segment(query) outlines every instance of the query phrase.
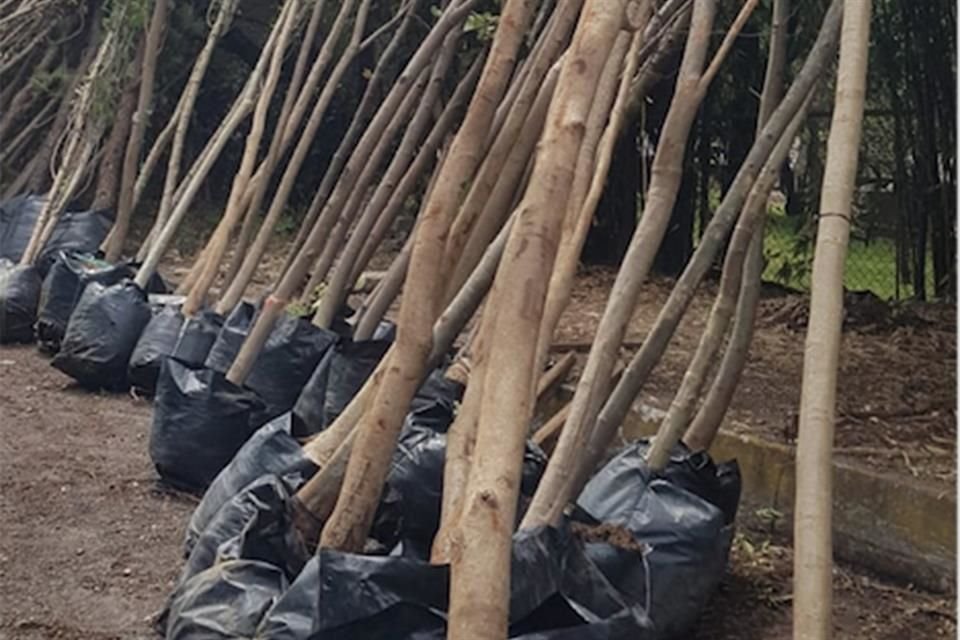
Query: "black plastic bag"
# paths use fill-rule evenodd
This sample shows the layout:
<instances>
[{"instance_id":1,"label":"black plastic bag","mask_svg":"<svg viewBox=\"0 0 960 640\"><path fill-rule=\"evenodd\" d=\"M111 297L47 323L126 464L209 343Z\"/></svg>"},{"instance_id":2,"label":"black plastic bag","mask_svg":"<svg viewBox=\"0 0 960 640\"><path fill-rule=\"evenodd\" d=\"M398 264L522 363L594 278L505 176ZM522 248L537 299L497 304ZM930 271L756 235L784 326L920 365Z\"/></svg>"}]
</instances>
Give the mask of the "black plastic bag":
<instances>
[{"instance_id":1,"label":"black plastic bag","mask_svg":"<svg viewBox=\"0 0 960 640\"><path fill-rule=\"evenodd\" d=\"M150 305L153 312L152 317L142 333L131 356L128 367L130 385L139 392L149 395L154 395L162 361L172 354L176 345L184 319L177 305Z\"/></svg>"},{"instance_id":2,"label":"black plastic bag","mask_svg":"<svg viewBox=\"0 0 960 640\"><path fill-rule=\"evenodd\" d=\"M127 369L130 358L140 336L151 316L146 294L133 282L125 281L108 287L94 281L87 285L71 316L59 351L52 360L53 366L70 376L84 387L95 389L123 390L128 387Z\"/></svg>"},{"instance_id":3,"label":"black plastic bag","mask_svg":"<svg viewBox=\"0 0 960 640\"><path fill-rule=\"evenodd\" d=\"M30 265L15 265L7 259L0 259L0 343L29 342L34 338L34 325L40 296L41 280L38 270Z\"/></svg>"},{"instance_id":4,"label":"black plastic bag","mask_svg":"<svg viewBox=\"0 0 960 640\"><path fill-rule=\"evenodd\" d=\"M306 547L291 524L290 498L303 481L290 485L283 479L273 474L266 474L245 486L220 507L206 524L189 554L180 578L182 583L225 559L252 559L266 561L281 568L291 579L301 570L309 555Z\"/></svg>"},{"instance_id":5,"label":"black plastic bag","mask_svg":"<svg viewBox=\"0 0 960 640\"><path fill-rule=\"evenodd\" d=\"M452 415L456 404L462 400L465 389L464 385L446 377L444 369L435 369L428 376L416 393L411 404L410 412L413 413L439 402L449 409ZM449 423L441 427L439 424L430 426L436 430L446 432Z\"/></svg>"},{"instance_id":6,"label":"black plastic bag","mask_svg":"<svg viewBox=\"0 0 960 640\"><path fill-rule=\"evenodd\" d=\"M445 630L449 569L415 558L350 554L324 549L308 561L305 544L291 527L290 497L296 488L274 475L259 478L223 505L206 525L185 566L163 623L169 638L204 638L345 639L442 638ZM645 640L652 638L650 623L641 605L624 598L609 582L584 551L583 546L565 526L558 529L546 527L515 534L511 561L510 636L527 640L559 640L563 638Z\"/></svg>"},{"instance_id":7,"label":"black plastic bag","mask_svg":"<svg viewBox=\"0 0 960 640\"><path fill-rule=\"evenodd\" d=\"M301 570L309 557L305 547L290 525L289 499L291 490L276 476L264 476L236 496L215 515L191 553L160 623L168 638L190 638L205 637L242 638L252 637L258 623Z\"/></svg>"},{"instance_id":8,"label":"black plastic bag","mask_svg":"<svg viewBox=\"0 0 960 640\"><path fill-rule=\"evenodd\" d=\"M321 431L332 423L346 407L372 373L390 346L390 340L375 340L355 342L347 338L338 342L329 355L313 371L296 400L293 410L299 433L309 434Z\"/></svg>"},{"instance_id":9,"label":"black plastic bag","mask_svg":"<svg viewBox=\"0 0 960 640\"><path fill-rule=\"evenodd\" d=\"M180 331L172 355L176 359L192 367L202 367L223 325L224 318L212 310L201 310L197 314L181 323Z\"/></svg>"},{"instance_id":10,"label":"black plastic bag","mask_svg":"<svg viewBox=\"0 0 960 640\"><path fill-rule=\"evenodd\" d=\"M429 557L430 547L440 522L446 439L446 431L453 418L453 405L448 398L442 396L408 414L389 471L372 533L377 540L390 549L400 543L403 555L425 559ZM545 454L533 442L528 442L524 457L520 501L519 518L531 498L547 462ZM428 393L432 390L425 384L421 389Z\"/></svg>"},{"instance_id":11,"label":"black plastic bag","mask_svg":"<svg viewBox=\"0 0 960 640\"><path fill-rule=\"evenodd\" d=\"M236 453L256 429L255 417L263 412L263 403L254 392L237 386L227 380L222 373L203 368L192 368L172 358L166 358L162 364L157 386L149 449L152 460L162 479L177 487L192 491L202 491L230 461Z\"/></svg>"},{"instance_id":12,"label":"black plastic bag","mask_svg":"<svg viewBox=\"0 0 960 640\"><path fill-rule=\"evenodd\" d=\"M299 487L317 472L317 466L305 455L302 445L295 437L295 421L289 411L257 429L208 487L201 501L192 514L185 537L185 553L189 554L196 541L219 509L250 483L265 475L272 474L282 477L289 486ZM394 482L399 485L390 501L393 517L389 512L381 518L386 519L383 525L392 537L389 544L395 544L398 536L401 492L416 492L412 483L419 481L414 468L419 462L428 466L421 475L429 476L433 485L424 488L435 504L430 504L424 511L439 514L439 488L442 476L444 438L422 443L423 433L445 432L452 418L454 401L459 399L462 389L459 384L443 380L438 371L418 392L411 406L421 405L407 417L403 438L394 457L394 467L400 468ZM528 451L524 475L526 495L531 495L546 460L532 446ZM439 458L435 455L437 446L441 447ZM415 503L411 502L409 508L416 509ZM385 495L390 493L389 482Z\"/></svg>"},{"instance_id":13,"label":"black plastic bag","mask_svg":"<svg viewBox=\"0 0 960 640\"><path fill-rule=\"evenodd\" d=\"M693 454L681 445L676 448L666 469L659 475L652 474L644 461L649 442L641 441L629 446L609 462L588 483L577 502L578 516L597 522L622 526L650 550L646 553L612 547L607 544L587 544L587 553L618 590L634 601L650 601L649 613L655 624L659 638L674 638L689 631L722 578L733 536L733 522L740 492L740 475L735 462L716 465L704 454Z\"/></svg>"},{"instance_id":14,"label":"black plastic bag","mask_svg":"<svg viewBox=\"0 0 960 640\"><path fill-rule=\"evenodd\" d=\"M103 242L113 224L113 213L107 210L91 211L78 211L68 210L61 215L43 249L37 257L36 265L44 276L56 260L60 251L76 251L90 253L96 252Z\"/></svg>"},{"instance_id":15,"label":"black plastic bag","mask_svg":"<svg viewBox=\"0 0 960 640\"><path fill-rule=\"evenodd\" d=\"M449 568L405 557L360 555L322 549L309 562L258 626L256 637L287 640L311 639L344 640L444 639L449 588ZM647 640L653 637L650 624L641 607L624 601L583 553L581 545L565 530L543 528L514 535L510 607L511 638L551 640L574 637L586 640Z\"/></svg>"},{"instance_id":16,"label":"black plastic bag","mask_svg":"<svg viewBox=\"0 0 960 640\"><path fill-rule=\"evenodd\" d=\"M510 637L565 638L618 638L644 640L652 637L652 624L642 603L625 598L607 579L586 554L582 542L575 537L565 522L559 527L541 527L520 531L514 534L511 560Z\"/></svg>"},{"instance_id":17,"label":"black plastic bag","mask_svg":"<svg viewBox=\"0 0 960 640\"><path fill-rule=\"evenodd\" d=\"M46 197L34 195L24 194L10 199L0 204L0 259L5 258L15 263L20 260L28 245L37 220L46 201Z\"/></svg>"},{"instance_id":18,"label":"black plastic bag","mask_svg":"<svg viewBox=\"0 0 960 640\"><path fill-rule=\"evenodd\" d=\"M266 406L260 422L265 422L292 409L296 403L301 391L327 351L338 340L335 333L314 326L311 322L285 314L276 324L262 351L258 356L244 385L256 392L263 400Z\"/></svg>"},{"instance_id":19,"label":"black plastic bag","mask_svg":"<svg viewBox=\"0 0 960 640\"><path fill-rule=\"evenodd\" d=\"M43 281L37 318L37 334L41 347L52 353L57 351L63 338L69 319L84 289L89 282L97 282L105 286L110 286L134 275L133 269L127 264L111 264L92 254L69 250L60 252Z\"/></svg>"},{"instance_id":20,"label":"black plastic bag","mask_svg":"<svg viewBox=\"0 0 960 640\"><path fill-rule=\"evenodd\" d=\"M205 366L210 369L224 373L228 370L246 338L255 318L256 308L253 304L242 300L226 318L205 361Z\"/></svg>"},{"instance_id":21,"label":"black plastic bag","mask_svg":"<svg viewBox=\"0 0 960 640\"><path fill-rule=\"evenodd\" d=\"M276 418L256 431L239 450L228 465L218 474L204 494L203 498L192 514L187 528L184 551L189 555L203 532L222 507L249 485L265 475L275 475L283 478L288 486L298 488L317 472L317 467L304 453L301 444L292 437L292 416L288 413Z\"/></svg>"}]
</instances>

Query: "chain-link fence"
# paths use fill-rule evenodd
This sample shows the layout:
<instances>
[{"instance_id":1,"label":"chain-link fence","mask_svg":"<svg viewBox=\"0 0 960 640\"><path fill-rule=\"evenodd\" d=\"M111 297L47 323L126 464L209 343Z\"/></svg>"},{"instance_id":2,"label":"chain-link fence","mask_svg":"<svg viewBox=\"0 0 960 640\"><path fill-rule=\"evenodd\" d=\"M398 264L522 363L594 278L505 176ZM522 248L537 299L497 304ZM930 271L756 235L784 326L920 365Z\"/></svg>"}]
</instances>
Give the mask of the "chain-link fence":
<instances>
[{"instance_id":1,"label":"chain-link fence","mask_svg":"<svg viewBox=\"0 0 960 640\"><path fill-rule=\"evenodd\" d=\"M894 233L869 233L855 226L850 238L845 270L844 287L852 291L869 291L885 300L900 300L918 297L917 285L921 280L916 272L915 248ZM774 214L768 217L764 247L765 265L764 280L802 291L809 291L816 228L813 223L796 224L785 216ZM925 299L936 298L935 276L931 252L926 250L922 280L925 285Z\"/></svg>"}]
</instances>

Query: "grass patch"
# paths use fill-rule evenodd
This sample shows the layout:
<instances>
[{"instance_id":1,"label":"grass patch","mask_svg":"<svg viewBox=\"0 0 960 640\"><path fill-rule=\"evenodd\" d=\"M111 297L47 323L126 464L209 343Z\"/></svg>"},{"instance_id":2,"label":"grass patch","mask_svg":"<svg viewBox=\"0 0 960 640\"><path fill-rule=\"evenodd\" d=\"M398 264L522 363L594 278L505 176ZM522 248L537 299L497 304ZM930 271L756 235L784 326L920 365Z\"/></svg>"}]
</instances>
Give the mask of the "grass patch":
<instances>
[{"instance_id":1,"label":"grass patch","mask_svg":"<svg viewBox=\"0 0 960 640\"><path fill-rule=\"evenodd\" d=\"M803 291L809 290L813 255L813 239L810 229L796 229L794 222L784 216L774 214L768 217L764 245L766 267L763 276L764 280ZM891 238L874 238L867 242L851 237L845 266L844 285L849 290L870 291L882 299L893 300L898 298L896 278L896 242ZM926 286L928 297L934 292L934 277L932 256L927 253ZM912 297L914 293L912 283L900 282L899 299Z\"/></svg>"}]
</instances>

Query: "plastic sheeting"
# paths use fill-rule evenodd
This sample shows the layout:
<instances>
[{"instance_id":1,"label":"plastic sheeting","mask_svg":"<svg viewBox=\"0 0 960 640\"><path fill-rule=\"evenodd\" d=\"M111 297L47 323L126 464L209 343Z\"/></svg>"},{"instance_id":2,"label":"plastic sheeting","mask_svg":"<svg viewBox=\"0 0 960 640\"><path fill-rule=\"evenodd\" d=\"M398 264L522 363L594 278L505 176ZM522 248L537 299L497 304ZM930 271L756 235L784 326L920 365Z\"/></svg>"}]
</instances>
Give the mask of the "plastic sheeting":
<instances>
[{"instance_id":1,"label":"plastic sheeting","mask_svg":"<svg viewBox=\"0 0 960 640\"><path fill-rule=\"evenodd\" d=\"M317 471L317 467L303 452L302 446L292 436L292 416L288 413L278 417L258 429L240 449L229 464L216 476L191 516L186 532L185 549L188 556L202 533L221 508L248 485L263 476L272 474L282 477L290 486L300 486Z\"/></svg>"},{"instance_id":2,"label":"plastic sheeting","mask_svg":"<svg viewBox=\"0 0 960 640\"><path fill-rule=\"evenodd\" d=\"M370 376L390 346L390 341L381 339L357 342L345 337L335 346L313 371L295 402L293 411L297 425L298 433L307 434L317 433L330 425L345 408Z\"/></svg>"},{"instance_id":3,"label":"plastic sheeting","mask_svg":"<svg viewBox=\"0 0 960 640\"><path fill-rule=\"evenodd\" d=\"M134 275L134 271L128 264L112 264L104 261L93 254L68 250L60 252L43 281L37 318L37 336L42 347L52 353L59 349L71 315L88 282L97 282L105 286L110 286Z\"/></svg>"},{"instance_id":4,"label":"plastic sheeting","mask_svg":"<svg viewBox=\"0 0 960 640\"><path fill-rule=\"evenodd\" d=\"M256 309L253 304L242 300L226 318L206 359L205 366L210 369L224 373L228 370L246 338L255 317Z\"/></svg>"},{"instance_id":5,"label":"plastic sheeting","mask_svg":"<svg viewBox=\"0 0 960 640\"><path fill-rule=\"evenodd\" d=\"M108 286L93 281L87 285L71 316L59 351L51 361L54 366L73 378L84 387L95 389L123 390L128 387L127 368L132 353L142 332L151 316L146 294L130 280Z\"/></svg>"},{"instance_id":6,"label":"plastic sheeting","mask_svg":"<svg viewBox=\"0 0 960 640\"><path fill-rule=\"evenodd\" d=\"M60 251L70 250L82 252L93 253L99 248L113 224L112 211L79 211L68 207L57 222L47 242L35 261L42 279L56 260ZM20 260L28 245L35 226L46 200L46 196L32 195L20 195L0 204L0 257L16 262Z\"/></svg>"},{"instance_id":7,"label":"plastic sheeting","mask_svg":"<svg viewBox=\"0 0 960 640\"><path fill-rule=\"evenodd\" d=\"M177 305L157 304L151 306L152 316L142 333L131 356L128 367L129 380L134 389L141 393L154 395L163 360L172 354L176 346L184 319Z\"/></svg>"},{"instance_id":8,"label":"plastic sheeting","mask_svg":"<svg viewBox=\"0 0 960 640\"><path fill-rule=\"evenodd\" d=\"M396 531L381 529L390 510L401 514L399 530L403 543L389 555L359 555L323 549L307 560L305 545L291 526L290 497L313 470L302 466L297 473L284 475L304 460L297 455L288 416L262 429L239 456L242 470L217 488L217 499L201 505L191 524L195 540L185 569L171 601L167 638L265 638L291 640L444 638L449 581L448 567L430 565L422 555L434 515L439 513L439 484L442 479L442 449L437 446L450 417L445 398L432 398L407 418L372 535L387 549ZM648 443L640 442L626 448L603 467L581 494L573 517L582 523L616 529L618 536L574 532L568 524L522 531L513 536L509 637L516 640L664 640L687 635L722 576L730 546L740 489L737 463L715 464L707 455L677 448L663 473L651 474L644 461ZM230 498L227 494L267 466L270 458L278 463ZM526 479L521 492L531 492L537 478ZM623 534L634 537L631 544L611 541Z\"/></svg>"},{"instance_id":9,"label":"plastic sheeting","mask_svg":"<svg viewBox=\"0 0 960 640\"><path fill-rule=\"evenodd\" d=\"M588 543L587 552L617 589L636 601L650 601L649 611L661 639L681 636L689 631L722 578L733 537L733 525L741 487L739 470L735 462L716 465L706 453L692 453L681 445L676 448L666 469L658 476L651 473L644 460L649 442L644 440L630 445L611 460L588 483L577 502L578 511L593 521L622 526L650 550L647 554Z\"/></svg>"},{"instance_id":10,"label":"plastic sheeting","mask_svg":"<svg viewBox=\"0 0 960 640\"><path fill-rule=\"evenodd\" d=\"M245 384L262 398L266 406L260 422L265 422L292 409L308 380L325 354L337 342L337 334L320 328L305 320L285 315L277 323L253 366Z\"/></svg>"},{"instance_id":11,"label":"plastic sheeting","mask_svg":"<svg viewBox=\"0 0 960 640\"><path fill-rule=\"evenodd\" d=\"M34 324L40 297L41 283L40 275L36 267L15 265L7 259L0 259L0 343L29 342L34 338Z\"/></svg>"},{"instance_id":12,"label":"plastic sheeting","mask_svg":"<svg viewBox=\"0 0 960 640\"><path fill-rule=\"evenodd\" d=\"M35 225L46 199L42 196L26 194L15 197L0 203L0 258L5 258L15 263L20 260L27 247Z\"/></svg>"},{"instance_id":13,"label":"plastic sheeting","mask_svg":"<svg viewBox=\"0 0 960 640\"><path fill-rule=\"evenodd\" d=\"M211 310L201 310L195 315L182 322L179 334L172 355L178 360L190 366L197 367L202 367L224 323L224 318Z\"/></svg>"},{"instance_id":14,"label":"plastic sheeting","mask_svg":"<svg viewBox=\"0 0 960 640\"><path fill-rule=\"evenodd\" d=\"M265 476L245 489L218 512L195 547L175 589L163 625L168 639L197 638L269 638L273 640L346 639L382 640L444 638L450 569L413 558L351 554L323 548L309 560L301 540L289 530L289 502L292 489L275 476ZM652 638L652 627L641 606L624 599L584 553L583 546L566 527L523 531L514 536L510 605L511 638L558 640L562 638L644 640Z\"/></svg>"},{"instance_id":15,"label":"plastic sheeting","mask_svg":"<svg viewBox=\"0 0 960 640\"><path fill-rule=\"evenodd\" d=\"M441 400L422 407L408 415L393 459L373 531L373 536L390 549L400 543L403 555L425 559L429 558L431 544L440 522L446 442L446 431L453 417L452 404ZM528 442L524 459L518 518L522 516L546 465L547 457L534 443Z\"/></svg>"},{"instance_id":16,"label":"plastic sheeting","mask_svg":"<svg viewBox=\"0 0 960 640\"><path fill-rule=\"evenodd\" d=\"M236 453L257 428L256 417L263 412L263 403L252 391L238 387L226 379L223 374L206 368L192 368L172 358L166 358L163 362L157 386L149 449L152 460L161 478L173 485L192 491L202 491L231 460Z\"/></svg>"}]
</instances>

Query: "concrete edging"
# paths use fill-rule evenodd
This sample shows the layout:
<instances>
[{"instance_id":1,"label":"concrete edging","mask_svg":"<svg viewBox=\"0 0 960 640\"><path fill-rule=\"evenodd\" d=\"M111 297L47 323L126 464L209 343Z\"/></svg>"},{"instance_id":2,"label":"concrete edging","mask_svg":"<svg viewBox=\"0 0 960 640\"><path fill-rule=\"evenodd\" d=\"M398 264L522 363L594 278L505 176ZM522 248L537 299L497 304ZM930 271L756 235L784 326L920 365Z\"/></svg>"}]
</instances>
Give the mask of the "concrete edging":
<instances>
[{"instance_id":1,"label":"concrete edging","mask_svg":"<svg viewBox=\"0 0 960 640\"><path fill-rule=\"evenodd\" d=\"M956 494L898 474L880 472L844 461L834 460L834 555L839 559L937 592L955 591L957 569L956 554L957 527L956 516ZM792 517L795 487L794 447L731 432L727 429L717 436L710 453L718 461L737 459L743 479L741 515L770 508L783 516L771 524L773 531L792 537ZM641 411L631 410L620 431L628 440L653 434L659 423L656 417L661 411L644 406ZM565 404L572 396L572 389L562 388L556 399Z\"/></svg>"}]
</instances>

